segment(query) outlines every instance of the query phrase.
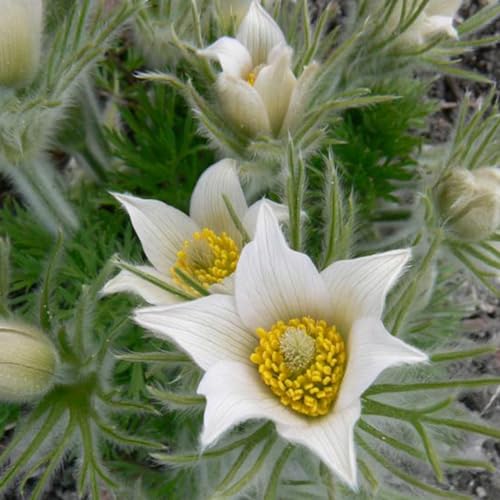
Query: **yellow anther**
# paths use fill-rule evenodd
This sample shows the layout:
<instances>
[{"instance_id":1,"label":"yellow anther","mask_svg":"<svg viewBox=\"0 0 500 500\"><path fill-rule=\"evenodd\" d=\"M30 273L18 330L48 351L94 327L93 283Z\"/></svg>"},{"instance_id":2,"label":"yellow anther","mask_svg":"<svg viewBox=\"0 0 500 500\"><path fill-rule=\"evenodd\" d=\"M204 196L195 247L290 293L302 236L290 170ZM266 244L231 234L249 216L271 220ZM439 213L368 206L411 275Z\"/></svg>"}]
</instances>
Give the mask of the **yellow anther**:
<instances>
[{"instance_id":1,"label":"yellow anther","mask_svg":"<svg viewBox=\"0 0 500 500\"><path fill-rule=\"evenodd\" d=\"M344 341L334 326L329 326L324 320L315 320L309 317L291 319L286 323L280 320L267 331L261 328L256 330L261 342L250 356L251 361L257 365L262 380L279 399L282 404L299 413L312 417L323 416L329 412L336 399L344 373L346 357Z\"/></svg>"},{"instance_id":2,"label":"yellow anther","mask_svg":"<svg viewBox=\"0 0 500 500\"><path fill-rule=\"evenodd\" d=\"M257 76L255 72L250 72L247 77L247 82L252 86L254 86L256 80L256 76Z\"/></svg>"},{"instance_id":3,"label":"yellow anther","mask_svg":"<svg viewBox=\"0 0 500 500\"><path fill-rule=\"evenodd\" d=\"M240 255L240 249L233 239L228 236L225 232L218 234L207 228L205 228L200 231L193 234L192 239L184 242L183 247L177 252L177 260L171 270L171 275L174 281L184 289L193 294L198 294L177 274L176 269L178 269L197 281L203 286L207 288L214 284L222 282L225 278L234 272Z\"/></svg>"}]
</instances>

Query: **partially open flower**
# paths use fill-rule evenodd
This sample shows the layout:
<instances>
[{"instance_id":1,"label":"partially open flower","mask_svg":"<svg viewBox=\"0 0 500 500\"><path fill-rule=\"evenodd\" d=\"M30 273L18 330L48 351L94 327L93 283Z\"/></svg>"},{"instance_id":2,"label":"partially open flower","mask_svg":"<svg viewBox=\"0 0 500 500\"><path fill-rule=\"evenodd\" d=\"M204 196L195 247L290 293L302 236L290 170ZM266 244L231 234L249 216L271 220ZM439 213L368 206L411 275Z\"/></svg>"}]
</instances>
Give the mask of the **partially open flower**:
<instances>
[{"instance_id":1,"label":"partially open flower","mask_svg":"<svg viewBox=\"0 0 500 500\"><path fill-rule=\"evenodd\" d=\"M54 374L57 359L55 349L48 337L34 327L19 323L0 319L0 400L7 401L28 401L42 395L52 387L54 380Z\"/></svg>"},{"instance_id":2,"label":"partially open flower","mask_svg":"<svg viewBox=\"0 0 500 500\"><path fill-rule=\"evenodd\" d=\"M415 44L420 45L424 43L434 36L442 34L446 35L452 38L458 38L457 32L453 24L454 18L463 0L429 0L410 26L401 33L398 38L399 42L411 45ZM413 13L409 14L409 7L415 11L420 8L420 2L408 2L399 0L391 7L391 12L385 24L384 32L391 33L398 31L405 22ZM405 13L404 19L402 20L403 13ZM389 5L388 1L385 5Z\"/></svg>"},{"instance_id":3,"label":"partially open flower","mask_svg":"<svg viewBox=\"0 0 500 500\"><path fill-rule=\"evenodd\" d=\"M453 169L438 185L436 191L436 202L442 219L451 235L457 239L467 241L480 241L486 239L500 227L500 171L495 168L481 168L471 171L464 169Z\"/></svg>"},{"instance_id":4,"label":"partially open flower","mask_svg":"<svg viewBox=\"0 0 500 500\"><path fill-rule=\"evenodd\" d=\"M156 200L147 200L121 194L113 194L127 211L147 257L153 266L137 266L140 271L159 280L196 295L195 291L180 278L179 271L211 291L231 292L233 288L233 276L244 242L240 229L236 226L224 197L228 201L249 237L253 237L260 201L249 207L247 203L239 181L234 160L225 159L218 162L206 170L199 180L192 194L189 217L175 208ZM169 304L183 299L128 271L122 271L105 285L102 293L131 292L138 294L146 301L153 304ZM287 219L288 207L270 202L280 219Z\"/></svg>"},{"instance_id":5,"label":"partially open flower","mask_svg":"<svg viewBox=\"0 0 500 500\"><path fill-rule=\"evenodd\" d=\"M386 294L397 279L409 258L410 250L398 250L358 259L338 261L319 273L308 256L289 249L272 209L264 204L260 209L255 238L243 249L236 272L235 295L215 295L179 305L145 308L136 312L135 319L140 325L176 343L206 372L197 390L207 399L201 442L203 447L209 446L230 428L248 419L260 418L274 420L279 434L289 441L303 445L317 454L332 471L353 488L358 484L353 431L361 412L361 396L383 370L391 366L426 361L428 356L387 333L381 320Z\"/></svg>"},{"instance_id":6,"label":"partially open flower","mask_svg":"<svg viewBox=\"0 0 500 500\"><path fill-rule=\"evenodd\" d=\"M222 111L233 124L252 136L259 134L269 134L279 136L285 133L296 121L304 104L307 87L318 66L314 63L305 68L298 81L291 70L292 50L287 44L281 29L257 0L253 0L238 30L236 38L224 37L205 49L198 52L199 54L219 61L222 71L217 80L217 93Z\"/></svg>"},{"instance_id":7,"label":"partially open flower","mask_svg":"<svg viewBox=\"0 0 500 500\"><path fill-rule=\"evenodd\" d=\"M34 76L38 68L40 56L43 12L42 5L42 0L0 0L0 86L16 87L28 84Z\"/></svg>"}]
</instances>

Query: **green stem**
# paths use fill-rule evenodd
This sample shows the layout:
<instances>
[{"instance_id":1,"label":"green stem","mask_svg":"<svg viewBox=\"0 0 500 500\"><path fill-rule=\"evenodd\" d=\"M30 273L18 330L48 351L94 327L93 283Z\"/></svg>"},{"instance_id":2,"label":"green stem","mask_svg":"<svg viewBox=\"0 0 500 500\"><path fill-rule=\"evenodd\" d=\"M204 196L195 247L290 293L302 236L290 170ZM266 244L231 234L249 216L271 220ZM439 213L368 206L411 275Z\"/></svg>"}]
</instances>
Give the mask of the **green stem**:
<instances>
[{"instance_id":1,"label":"green stem","mask_svg":"<svg viewBox=\"0 0 500 500\"><path fill-rule=\"evenodd\" d=\"M470 432L479 434L497 439L500 439L500 429L484 426L470 422L451 419L423 416L421 419L429 423L440 426L445 426Z\"/></svg>"},{"instance_id":2,"label":"green stem","mask_svg":"<svg viewBox=\"0 0 500 500\"><path fill-rule=\"evenodd\" d=\"M393 319L392 326L389 330L394 336L398 335L410 311L420 284L422 280L426 275L440 247L442 240L442 235L440 231L435 235L428 249L417 270L414 274L414 278L406 288L395 305L390 311L386 318L387 323Z\"/></svg>"},{"instance_id":3,"label":"green stem","mask_svg":"<svg viewBox=\"0 0 500 500\"><path fill-rule=\"evenodd\" d=\"M255 442L259 442L265 438L270 432L273 424L266 423L258 429L252 434L218 449L205 451L202 455L204 459L209 458L217 458L246 444L249 440L253 440ZM200 460L200 454L180 455L172 455L156 453L150 455L157 460L167 464L186 464L196 462Z\"/></svg>"},{"instance_id":4,"label":"green stem","mask_svg":"<svg viewBox=\"0 0 500 500\"><path fill-rule=\"evenodd\" d=\"M441 362L445 362L459 360L489 354L494 354L497 350L497 348L493 346L488 346L479 348L466 351L454 351L442 353L437 353L430 356L430 360L434 363Z\"/></svg>"},{"instance_id":5,"label":"green stem","mask_svg":"<svg viewBox=\"0 0 500 500\"><path fill-rule=\"evenodd\" d=\"M4 489L17 475L21 469L37 452L40 447L47 438L54 427L56 425L64 410L61 406L55 406L50 411L45 421L39 430L37 430L35 436L29 445L24 450L20 456L6 472L0 480L0 491Z\"/></svg>"},{"instance_id":6,"label":"green stem","mask_svg":"<svg viewBox=\"0 0 500 500\"><path fill-rule=\"evenodd\" d=\"M119 268L127 271L164 290L170 293L178 296L186 300L192 300L196 298L195 296L187 293L175 287L174 287L150 274L144 272L139 269L135 266L129 264L125 262L118 258L115 258L114 262Z\"/></svg>"},{"instance_id":7,"label":"green stem","mask_svg":"<svg viewBox=\"0 0 500 500\"><path fill-rule=\"evenodd\" d=\"M269 482L264 496L264 500L273 500L277 498L277 493L279 481L282 471L287 462L290 455L293 451L295 447L291 444L288 444L283 451L276 462L276 463L271 474L270 482Z\"/></svg>"},{"instance_id":8,"label":"green stem","mask_svg":"<svg viewBox=\"0 0 500 500\"><path fill-rule=\"evenodd\" d=\"M230 488L222 493L222 496L232 498L246 486L255 476L259 471L263 465L272 448L277 440L277 435L275 434L270 436L268 440L262 450L259 456L254 464L246 474L241 477L241 479Z\"/></svg>"},{"instance_id":9,"label":"green stem","mask_svg":"<svg viewBox=\"0 0 500 500\"><path fill-rule=\"evenodd\" d=\"M173 364L182 363L192 363L192 359L185 354L173 352L133 352L129 353L115 355L116 359L133 363L139 362L144 363L175 363Z\"/></svg>"},{"instance_id":10,"label":"green stem","mask_svg":"<svg viewBox=\"0 0 500 500\"><path fill-rule=\"evenodd\" d=\"M407 473L399 469L383 456L370 447L364 440L357 436L357 442L366 452L374 458L377 463L399 478L411 485L417 488L440 497L458 499L467 499L470 497L439 489L415 479L413 475Z\"/></svg>"},{"instance_id":11,"label":"green stem","mask_svg":"<svg viewBox=\"0 0 500 500\"><path fill-rule=\"evenodd\" d=\"M241 452L236 460L227 474L217 487L216 492L224 491L230 484L240 470L242 466L256 446L257 446L258 442L248 442ZM227 493L222 495L227 497Z\"/></svg>"},{"instance_id":12,"label":"green stem","mask_svg":"<svg viewBox=\"0 0 500 500\"><path fill-rule=\"evenodd\" d=\"M500 377L491 378L459 380L446 381L444 382L428 382L409 384L380 384L371 386L364 394L366 396L372 396L378 394L408 392L413 391L447 389L457 388L460 389L472 387L476 388L491 385L496 385L500 384Z\"/></svg>"},{"instance_id":13,"label":"green stem","mask_svg":"<svg viewBox=\"0 0 500 500\"><path fill-rule=\"evenodd\" d=\"M193 278L188 274L183 271L178 267L174 267L174 271L177 276L189 287L196 291L200 296L206 296L210 295L210 292L197 280Z\"/></svg>"},{"instance_id":14,"label":"green stem","mask_svg":"<svg viewBox=\"0 0 500 500\"><path fill-rule=\"evenodd\" d=\"M242 246L246 245L251 239L251 238L237 214L229 198L223 193L222 197L228 211L233 222L241 236L242 240Z\"/></svg>"},{"instance_id":15,"label":"green stem","mask_svg":"<svg viewBox=\"0 0 500 500\"><path fill-rule=\"evenodd\" d=\"M46 486L55 469L60 463L67 449L69 441L76 427L74 419L71 416L65 431L57 447L51 453L50 461L45 468L34 489L30 497L32 500L36 500L41 498L44 492Z\"/></svg>"}]
</instances>

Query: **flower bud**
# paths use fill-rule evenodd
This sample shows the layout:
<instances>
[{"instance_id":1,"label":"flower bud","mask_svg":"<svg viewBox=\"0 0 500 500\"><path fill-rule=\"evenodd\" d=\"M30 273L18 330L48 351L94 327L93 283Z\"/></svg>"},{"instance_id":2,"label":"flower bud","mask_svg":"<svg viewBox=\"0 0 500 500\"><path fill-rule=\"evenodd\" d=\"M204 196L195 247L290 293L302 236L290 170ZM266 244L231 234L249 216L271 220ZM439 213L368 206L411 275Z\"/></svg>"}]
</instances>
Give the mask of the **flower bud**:
<instances>
[{"instance_id":1,"label":"flower bud","mask_svg":"<svg viewBox=\"0 0 500 500\"><path fill-rule=\"evenodd\" d=\"M472 171L464 169L456 169L452 171L437 185L436 201L441 217L450 233L457 239L471 242L485 240L494 233L500 226L500 171L495 168L482 168Z\"/></svg>"},{"instance_id":2,"label":"flower bud","mask_svg":"<svg viewBox=\"0 0 500 500\"><path fill-rule=\"evenodd\" d=\"M443 35L453 38L458 38L458 34L453 24L455 16L461 5L462 0L429 0L422 7L415 2L408 5L404 0L396 0L389 8L389 2L379 1L368 2L368 8L383 14L389 12L384 20L383 29L387 36L391 36L399 31L401 25L405 25L409 19L413 18L413 22L402 32L397 37L398 43L410 46L421 45L425 43L434 36Z\"/></svg>"},{"instance_id":3,"label":"flower bud","mask_svg":"<svg viewBox=\"0 0 500 500\"><path fill-rule=\"evenodd\" d=\"M38 67L40 56L42 28L42 0L0 0L0 86L16 87L28 84L34 76Z\"/></svg>"},{"instance_id":4,"label":"flower bud","mask_svg":"<svg viewBox=\"0 0 500 500\"><path fill-rule=\"evenodd\" d=\"M24 324L4 320L0 320L0 400L9 401L25 401L33 399L49 390L53 383L57 357L54 347L49 338L35 328Z\"/></svg>"}]
</instances>

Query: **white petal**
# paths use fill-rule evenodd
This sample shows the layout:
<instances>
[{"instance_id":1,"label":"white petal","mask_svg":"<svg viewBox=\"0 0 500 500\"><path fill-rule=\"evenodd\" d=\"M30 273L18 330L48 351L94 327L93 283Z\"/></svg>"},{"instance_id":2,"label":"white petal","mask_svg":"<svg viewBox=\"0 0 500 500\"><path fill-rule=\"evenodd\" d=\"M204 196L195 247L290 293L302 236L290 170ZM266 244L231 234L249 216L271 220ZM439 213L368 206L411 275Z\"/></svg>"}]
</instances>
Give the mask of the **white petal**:
<instances>
[{"instance_id":1,"label":"white petal","mask_svg":"<svg viewBox=\"0 0 500 500\"><path fill-rule=\"evenodd\" d=\"M268 328L278 320L286 321L293 318L308 315L329 321L329 306L327 289L313 263L307 255L294 251L289 248L281 231L275 215L269 206L263 202L258 218L255 239L243 249L236 271L235 284L235 293L238 312L246 326L253 331L259 327Z\"/></svg>"},{"instance_id":2,"label":"white petal","mask_svg":"<svg viewBox=\"0 0 500 500\"><path fill-rule=\"evenodd\" d=\"M257 0L253 0L246 15L243 20L238 30L236 38L247 48L251 55L254 67L266 62L269 54L276 45L286 43L284 36L280 28L274 20L260 4Z\"/></svg>"},{"instance_id":3,"label":"white petal","mask_svg":"<svg viewBox=\"0 0 500 500\"><path fill-rule=\"evenodd\" d=\"M222 37L205 49L197 51L199 55L218 60L224 72L232 76L245 79L252 68L252 59L246 47L235 38L227 37Z\"/></svg>"},{"instance_id":4,"label":"white petal","mask_svg":"<svg viewBox=\"0 0 500 500\"><path fill-rule=\"evenodd\" d=\"M428 356L421 351L407 344L390 334L379 319L371 317L364 317L355 322L351 330L347 346L348 360L346 369L335 406L334 411L341 411L355 402L386 368L406 363L418 363L428 361Z\"/></svg>"},{"instance_id":5,"label":"white petal","mask_svg":"<svg viewBox=\"0 0 500 500\"><path fill-rule=\"evenodd\" d=\"M144 308L136 311L133 317L137 323L160 337L166 338L174 342L191 356L202 369L206 370L221 360L231 360L250 364L249 357L257 345L257 338L243 326L236 311L233 297L226 295L213 295L173 306Z\"/></svg>"},{"instance_id":6,"label":"white petal","mask_svg":"<svg viewBox=\"0 0 500 500\"><path fill-rule=\"evenodd\" d=\"M424 9L425 13L432 16L444 16L453 17L457 12L462 4L462 0L430 0L427 4Z\"/></svg>"},{"instance_id":7,"label":"white petal","mask_svg":"<svg viewBox=\"0 0 500 500\"><path fill-rule=\"evenodd\" d=\"M229 159L224 159L209 167L202 175L196 185L191 198L190 214L192 218L201 227L206 227L218 233L225 232L236 241L240 240L241 236L233 221L222 196L227 197L241 222L248 208L236 169L236 161Z\"/></svg>"},{"instance_id":8,"label":"white petal","mask_svg":"<svg viewBox=\"0 0 500 500\"><path fill-rule=\"evenodd\" d=\"M408 249L397 250L355 259L337 261L324 270L321 274L330 292L332 302L331 306L335 325L344 336L348 335L351 327L355 320L364 316L372 316L380 318L383 312L386 295L398 278L411 254Z\"/></svg>"},{"instance_id":9,"label":"white petal","mask_svg":"<svg viewBox=\"0 0 500 500\"><path fill-rule=\"evenodd\" d=\"M222 73L217 80L217 91L221 107L223 112L233 125L251 135L270 133L270 125L266 109L262 100L258 92L246 81L229 76Z\"/></svg>"},{"instance_id":10,"label":"white petal","mask_svg":"<svg viewBox=\"0 0 500 500\"><path fill-rule=\"evenodd\" d=\"M222 283L216 283L210 286L209 289L210 293L215 294L221 294L234 295L234 273L223 279Z\"/></svg>"},{"instance_id":11,"label":"white petal","mask_svg":"<svg viewBox=\"0 0 500 500\"><path fill-rule=\"evenodd\" d=\"M432 15L434 16L425 16L425 17L420 24L419 27L421 34L424 38L429 37L440 34L445 34L452 38L458 39L458 34L456 30L453 25L453 18L449 16Z\"/></svg>"},{"instance_id":12,"label":"white petal","mask_svg":"<svg viewBox=\"0 0 500 500\"><path fill-rule=\"evenodd\" d=\"M261 380L256 365L250 366L235 362L222 361L206 372L196 392L205 396L207 400L201 437L201 443L204 448L218 440L224 432L244 421L255 418L269 419L277 423L290 426L296 426L305 425L306 419L282 405L279 400Z\"/></svg>"},{"instance_id":13,"label":"white petal","mask_svg":"<svg viewBox=\"0 0 500 500\"><path fill-rule=\"evenodd\" d=\"M361 414L361 404L359 399L342 411L335 411L324 417L308 420L306 426L297 427L293 426L277 425L277 432L289 441L300 444L311 450L342 480L353 489L357 489L357 473L356 456L354 444L354 427Z\"/></svg>"},{"instance_id":14,"label":"white petal","mask_svg":"<svg viewBox=\"0 0 500 500\"><path fill-rule=\"evenodd\" d=\"M292 51L289 47L283 46L278 46L273 49L273 53L270 57L272 63L264 67L259 73L254 86L259 93L267 110L272 132L277 135L281 128L288 110L292 94L297 82L295 77L290 68L291 64Z\"/></svg>"},{"instance_id":15,"label":"white petal","mask_svg":"<svg viewBox=\"0 0 500 500\"><path fill-rule=\"evenodd\" d=\"M147 302L154 305L167 305L182 302L182 298L163 289L157 286L135 274L127 270L123 270L113 278L107 282L101 291L102 295L124 292L129 292L138 295ZM154 268L150 266L136 266L138 270L160 280L170 284L170 278L159 272Z\"/></svg>"},{"instance_id":16,"label":"white petal","mask_svg":"<svg viewBox=\"0 0 500 500\"><path fill-rule=\"evenodd\" d=\"M279 223L287 223L289 219L289 210L288 206L266 199L261 199L250 206L243 219L243 224L249 235L253 238L256 230L257 220L260 209L263 203L264 203L270 207L274 213Z\"/></svg>"},{"instance_id":17,"label":"white petal","mask_svg":"<svg viewBox=\"0 0 500 500\"><path fill-rule=\"evenodd\" d=\"M303 118L303 113L305 112L310 90L314 80L319 70L319 64L313 62L305 67L297 82L290 98L290 101L287 113L284 119L279 135L283 135L298 125Z\"/></svg>"},{"instance_id":18,"label":"white petal","mask_svg":"<svg viewBox=\"0 0 500 500\"><path fill-rule=\"evenodd\" d=\"M144 252L151 263L158 270L165 275L169 275L171 266L175 263L177 253L182 247L185 240L190 240L194 232L199 230L198 226L186 215L177 209L157 200L143 199L127 195L112 193L115 198L120 201L129 214L133 227L141 242Z\"/></svg>"}]
</instances>

